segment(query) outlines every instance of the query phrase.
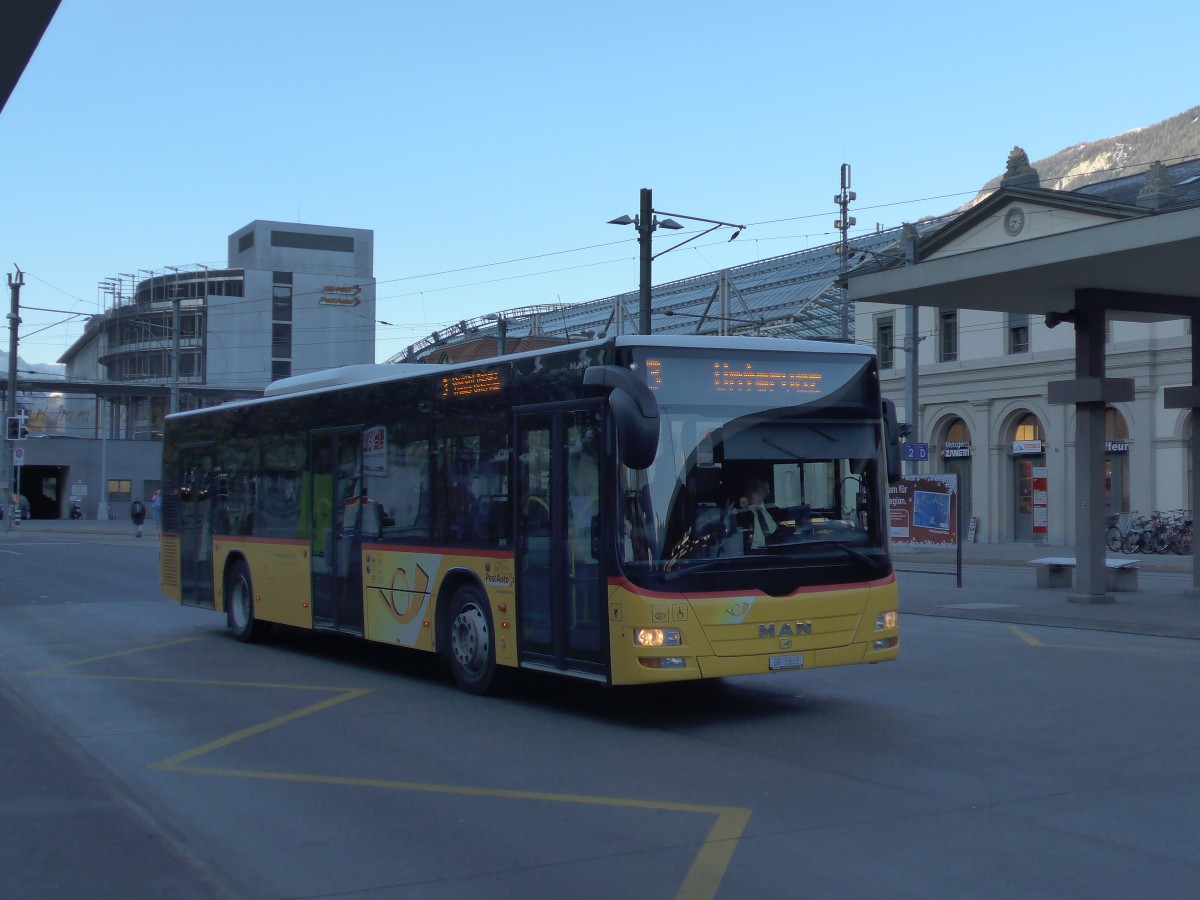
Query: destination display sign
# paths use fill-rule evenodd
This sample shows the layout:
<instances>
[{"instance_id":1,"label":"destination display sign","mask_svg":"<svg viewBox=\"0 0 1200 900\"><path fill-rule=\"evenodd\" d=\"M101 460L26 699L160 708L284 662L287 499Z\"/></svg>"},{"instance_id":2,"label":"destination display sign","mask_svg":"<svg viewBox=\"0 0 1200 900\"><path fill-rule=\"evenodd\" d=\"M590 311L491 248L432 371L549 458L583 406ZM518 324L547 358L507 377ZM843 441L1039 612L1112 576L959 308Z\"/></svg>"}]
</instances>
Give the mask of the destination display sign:
<instances>
[{"instance_id":1,"label":"destination display sign","mask_svg":"<svg viewBox=\"0 0 1200 900\"><path fill-rule=\"evenodd\" d=\"M502 392L504 385L504 381L499 370L489 370L464 373L446 376L441 379L442 389L441 393L443 397L454 398L461 398Z\"/></svg>"},{"instance_id":2,"label":"destination display sign","mask_svg":"<svg viewBox=\"0 0 1200 900\"><path fill-rule=\"evenodd\" d=\"M822 357L797 354L772 356L739 357L735 355L718 357L689 357L657 353L643 362L646 383L659 397L659 403L684 402L699 402L761 405L765 407L804 404L825 397L844 387L857 375L861 374L866 364L865 357Z\"/></svg>"}]
</instances>

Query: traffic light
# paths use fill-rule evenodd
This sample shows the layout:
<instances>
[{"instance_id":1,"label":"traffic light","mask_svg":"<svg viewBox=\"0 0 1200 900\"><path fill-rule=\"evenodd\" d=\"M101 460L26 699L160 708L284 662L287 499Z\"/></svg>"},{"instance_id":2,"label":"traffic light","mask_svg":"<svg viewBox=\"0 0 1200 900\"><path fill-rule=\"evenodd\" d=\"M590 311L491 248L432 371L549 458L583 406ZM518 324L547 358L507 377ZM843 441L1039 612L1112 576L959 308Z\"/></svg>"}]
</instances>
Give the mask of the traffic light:
<instances>
[{"instance_id":1,"label":"traffic light","mask_svg":"<svg viewBox=\"0 0 1200 900\"><path fill-rule=\"evenodd\" d=\"M19 416L8 416L6 422L6 439L10 441L15 441L27 439L28 434L28 430L24 423L24 418Z\"/></svg>"}]
</instances>

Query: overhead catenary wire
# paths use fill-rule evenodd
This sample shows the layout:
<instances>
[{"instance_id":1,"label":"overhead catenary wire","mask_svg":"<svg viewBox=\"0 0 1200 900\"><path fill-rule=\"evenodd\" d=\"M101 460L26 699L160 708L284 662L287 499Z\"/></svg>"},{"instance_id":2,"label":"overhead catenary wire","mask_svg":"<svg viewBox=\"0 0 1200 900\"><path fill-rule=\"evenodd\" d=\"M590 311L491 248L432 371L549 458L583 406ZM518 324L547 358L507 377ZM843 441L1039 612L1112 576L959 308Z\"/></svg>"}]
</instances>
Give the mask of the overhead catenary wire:
<instances>
[{"instance_id":1,"label":"overhead catenary wire","mask_svg":"<svg viewBox=\"0 0 1200 900\"><path fill-rule=\"evenodd\" d=\"M636 237L550 251L501 260L479 263L422 273L375 279L376 304L385 301L465 289L576 270L626 262L631 258L626 256L573 266L560 267L451 285L443 285L399 293L379 294L379 287L532 261L636 242ZM962 197L978 196L983 190L974 189L932 195L877 204L855 206L857 213ZM749 222L747 228L761 227L828 216L828 210ZM1088 172L1089 178L1134 169L1143 169L1149 164L1141 162L1116 165ZM815 238L831 234L825 230L811 234L778 236L770 235L752 235L754 242ZM28 271L26 275L82 304L95 305L95 301L84 300ZM34 307L22 307L30 311L50 312L75 317L91 315L96 313ZM271 299L269 295L264 297L250 297L224 304L228 309L243 304L260 304ZM454 320L444 320L436 322L422 322L409 328L442 327L453 324ZM1159 160L1168 165L1197 159L1193 156L1179 156ZM303 291L292 294L295 299L319 295L321 291ZM69 324L71 319L41 327L36 333ZM1040 178L1039 184L1062 180L1057 176ZM859 236L870 234L872 229L864 228L856 232ZM225 266L227 261L211 261L214 266ZM589 297L574 302L585 302L601 298ZM148 280L164 277L152 274ZM712 245L727 243L721 240Z\"/></svg>"}]
</instances>

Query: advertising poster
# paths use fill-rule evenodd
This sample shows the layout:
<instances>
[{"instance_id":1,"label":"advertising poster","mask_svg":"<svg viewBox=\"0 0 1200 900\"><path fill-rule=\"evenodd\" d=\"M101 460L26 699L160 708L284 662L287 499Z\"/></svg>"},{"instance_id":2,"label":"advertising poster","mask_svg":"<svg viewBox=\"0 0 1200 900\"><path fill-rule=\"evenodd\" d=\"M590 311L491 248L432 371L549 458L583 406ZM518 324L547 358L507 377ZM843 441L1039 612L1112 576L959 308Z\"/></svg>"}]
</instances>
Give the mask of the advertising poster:
<instances>
[{"instance_id":1,"label":"advertising poster","mask_svg":"<svg viewBox=\"0 0 1200 900\"><path fill-rule=\"evenodd\" d=\"M889 518L891 541L899 544L954 547L957 542L958 526L958 509L957 474L925 474L903 476L900 482L889 486Z\"/></svg>"},{"instance_id":2,"label":"advertising poster","mask_svg":"<svg viewBox=\"0 0 1200 900\"><path fill-rule=\"evenodd\" d=\"M1033 519L1032 533L1036 536L1045 536L1048 532L1048 468L1035 466L1032 471L1033 505L1032 503Z\"/></svg>"}]
</instances>

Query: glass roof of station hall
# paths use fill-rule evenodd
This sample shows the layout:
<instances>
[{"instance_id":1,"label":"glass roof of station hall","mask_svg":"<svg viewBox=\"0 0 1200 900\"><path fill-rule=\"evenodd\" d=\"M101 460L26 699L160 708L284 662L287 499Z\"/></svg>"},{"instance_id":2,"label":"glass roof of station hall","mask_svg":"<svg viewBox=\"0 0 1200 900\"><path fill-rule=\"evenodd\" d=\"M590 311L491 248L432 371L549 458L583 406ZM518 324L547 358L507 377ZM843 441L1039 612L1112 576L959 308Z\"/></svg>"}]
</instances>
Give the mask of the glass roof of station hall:
<instances>
[{"instance_id":1,"label":"glass roof of station hall","mask_svg":"<svg viewBox=\"0 0 1200 900\"><path fill-rule=\"evenodd\" d=\"M854 339L853 313L840 282L842 266L839 242L724 269L728 283L728 333L829 340ZM575 304L530 306L500 311L464 321L434 333L387 360L391 363L420 361L435 349L497 335L499 319L507 323L507 341L538 335L567 341L616 335L615 311L624 310L623 332L638 332L639 302L637 290L619 295ZM719 296L722 271L717 271L652 287L651 332L658 334L719 334ZM853 271L903 259L903 226L851 238L847 269ZM916 226L922 232L934 224L923 223Z\"/></svg>"}]
</instances>

